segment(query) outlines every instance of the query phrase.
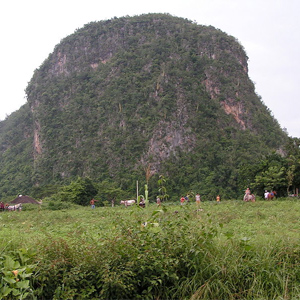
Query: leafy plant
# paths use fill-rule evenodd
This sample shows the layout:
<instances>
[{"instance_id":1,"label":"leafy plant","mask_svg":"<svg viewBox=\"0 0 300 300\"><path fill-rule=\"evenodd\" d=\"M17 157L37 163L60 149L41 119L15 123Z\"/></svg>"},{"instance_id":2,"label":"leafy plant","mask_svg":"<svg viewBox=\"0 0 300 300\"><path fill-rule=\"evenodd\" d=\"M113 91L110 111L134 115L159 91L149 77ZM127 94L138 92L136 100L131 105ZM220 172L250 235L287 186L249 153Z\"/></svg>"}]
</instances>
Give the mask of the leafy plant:
<instances>
[{"instance_id":1,"label":"leafy plant","mask_svg":"<svg viewBox=\"0 0 300 300\"><path fill-rule=\"evenodd\" d=\"M0 295L1 299L28 299L33 297L33 291L31 287L30 280L37 265L27 263L32 259L32 254L25 249L21 249L17 251L10 254L12 255L4 255L0 260L0 271L1 275L0 286Z\"/></svg>"},{"instance_id":2,"label":"leafy plant","mask_svg":"<svg viewBox=\"0 0 300 300\"><path fill-rule=\"evenodd\" d=\"M159 176L158 185L159 187L158 192L160 193L159 198L163 201L164 201L168 200L169 196L167 193L167 189L165 185L166 185L167 179L162 175Z\"/></svg>"}]
</instances>

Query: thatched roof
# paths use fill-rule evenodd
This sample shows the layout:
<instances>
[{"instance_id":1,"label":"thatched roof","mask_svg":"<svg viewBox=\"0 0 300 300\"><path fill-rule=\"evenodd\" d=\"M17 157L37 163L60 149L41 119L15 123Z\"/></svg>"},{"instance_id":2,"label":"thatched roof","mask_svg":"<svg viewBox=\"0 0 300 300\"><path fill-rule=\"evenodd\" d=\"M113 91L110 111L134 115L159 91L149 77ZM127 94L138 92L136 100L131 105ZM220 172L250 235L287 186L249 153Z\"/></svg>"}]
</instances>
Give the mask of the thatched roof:
<instances>
[{"instance_id":1,"label":"thatched roof","mask_svg":"<svg viewBox=\"0 0 300 300\"><path fill-rule=\"evenodd\" d=\"M25 196L21 195L19 196L9 203L13 204L17 204L22 203L22 204L29 203L36 204L40 204L39 202L32 198L28 196Z\"/></svg>"}]
</instances>

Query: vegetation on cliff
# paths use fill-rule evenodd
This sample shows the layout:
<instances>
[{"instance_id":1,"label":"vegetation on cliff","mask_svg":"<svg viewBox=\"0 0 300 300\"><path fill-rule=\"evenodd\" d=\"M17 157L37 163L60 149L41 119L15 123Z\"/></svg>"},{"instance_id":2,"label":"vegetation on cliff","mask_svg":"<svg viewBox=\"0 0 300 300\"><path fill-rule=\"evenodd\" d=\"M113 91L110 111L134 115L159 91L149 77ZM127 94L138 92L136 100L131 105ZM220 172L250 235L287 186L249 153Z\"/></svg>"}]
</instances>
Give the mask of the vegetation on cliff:
<instances>
[{"instance_id":1,"label":"vegetation on cliff","mask_svg":"<svg viewBox=\"0 0 300 300\"><path fill-rule=\"evenodd\" d=\"M149 170L150 197L154 197L158 190L157 181L162 173L168 180L168 189L173 196L193 190L205 195L223 194L227 198L237 197L246 186L255 181L256 174L248 169L259 171L255 166L283 147L288 138L255 91L255 87L248 76L247 57L243 48L236 39L213 27L202 26L187 20L164 14L149 14L90 23L62 40L34 74L26 89L28 103L18 112L1 123L0 133L2 166L0 192L4 194L31 191L39 187L69 184L78 177L89 178L97 184L108 181L113 186L134 195L136 179L146 183L145 170ZM265 187L256 185L259 191ZM5 139L9 139L12 144L8 145ZM17 152L13 158L10 152ZM17 164L17 160L22 160L22 164ZM9 137L18 137L18 141Z\"/></svg>"}]
</instances>

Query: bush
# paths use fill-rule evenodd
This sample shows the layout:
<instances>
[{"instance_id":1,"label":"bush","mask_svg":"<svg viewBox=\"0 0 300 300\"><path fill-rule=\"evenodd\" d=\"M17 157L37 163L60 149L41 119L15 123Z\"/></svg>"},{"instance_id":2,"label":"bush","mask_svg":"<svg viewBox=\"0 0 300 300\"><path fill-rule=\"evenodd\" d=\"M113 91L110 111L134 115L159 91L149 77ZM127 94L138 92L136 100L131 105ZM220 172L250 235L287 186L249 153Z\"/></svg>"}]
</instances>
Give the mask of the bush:
<instances>
[{"instance_id":1,"label":"bush","mask_svg":"<svg viewBox=\"0 0 300 300\"><path fill-rule=\"evenodd\" d=\"M22 210L25 211L37 211L37 210L41 209L41 206L36 204L26 203L27 204L22 204Z\"/></svg>"},{"instance_id":2,"label":"bush","mask_svg":"<svg viewBox=\"0 0 300 300\"><path fill-rule=\"evenodd\" d=\"M72 205L73 206L75 206L68 202L56 201L50 201L46 207L46 209L53 210L55 210L70 209Z\"/></svg>"}]
</instances>

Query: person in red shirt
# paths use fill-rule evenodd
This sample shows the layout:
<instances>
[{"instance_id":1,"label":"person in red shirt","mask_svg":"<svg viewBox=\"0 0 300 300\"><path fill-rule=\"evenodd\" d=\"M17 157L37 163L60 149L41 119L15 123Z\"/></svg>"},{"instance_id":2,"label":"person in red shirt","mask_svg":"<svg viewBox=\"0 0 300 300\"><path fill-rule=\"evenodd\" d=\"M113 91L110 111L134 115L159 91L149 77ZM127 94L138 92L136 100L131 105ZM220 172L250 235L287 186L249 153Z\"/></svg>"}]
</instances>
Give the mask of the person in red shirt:
<instances>
[{"instance_id":1,"label":"person in red shirt","mask_svg":"<svg viewBox=\"0 0 300 300\"><path fill-rule=\"evenodd\" d=\"M185 201L185 198L182 196L180 199L181 205L183 205Z\"/></svg>"},{"instance_id":2,"label":"person in red shirt","mask_svg":"<svg viewBox=\"0 0 300 300\"><path fill-rule=\"evenodd\" d=\"M99 201L98 200L92 199L90 202L92 210L93 209L95 209L95 202Z\"/></svg>"}]
</instances>

